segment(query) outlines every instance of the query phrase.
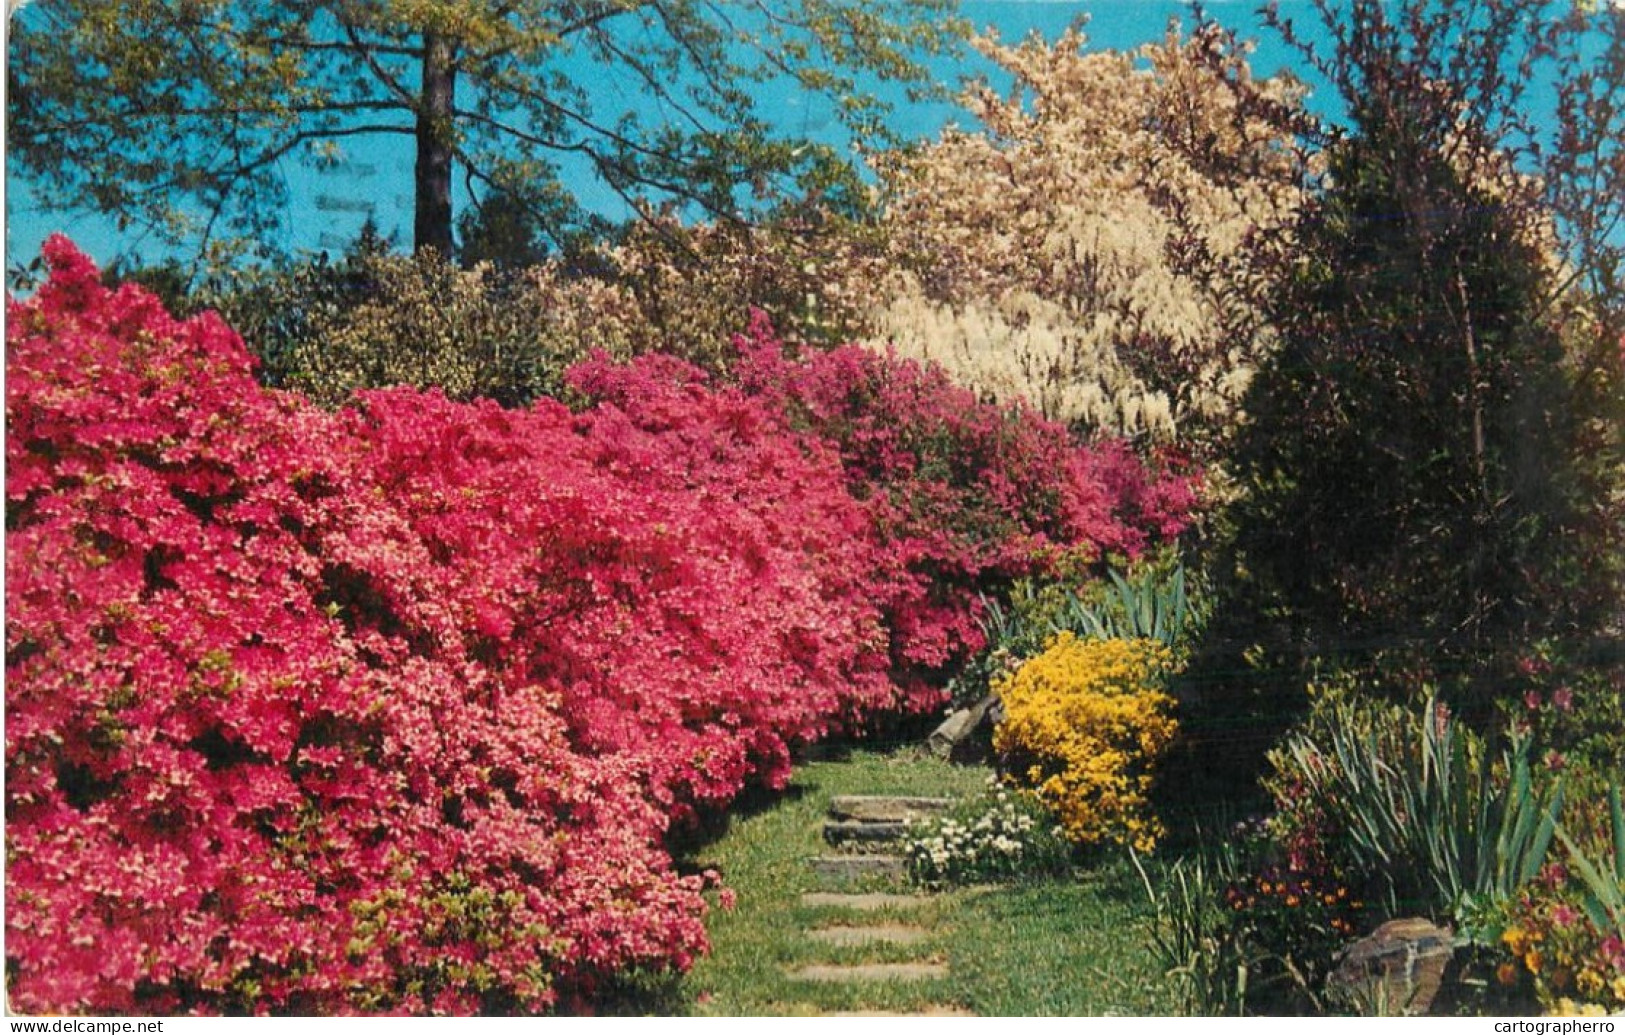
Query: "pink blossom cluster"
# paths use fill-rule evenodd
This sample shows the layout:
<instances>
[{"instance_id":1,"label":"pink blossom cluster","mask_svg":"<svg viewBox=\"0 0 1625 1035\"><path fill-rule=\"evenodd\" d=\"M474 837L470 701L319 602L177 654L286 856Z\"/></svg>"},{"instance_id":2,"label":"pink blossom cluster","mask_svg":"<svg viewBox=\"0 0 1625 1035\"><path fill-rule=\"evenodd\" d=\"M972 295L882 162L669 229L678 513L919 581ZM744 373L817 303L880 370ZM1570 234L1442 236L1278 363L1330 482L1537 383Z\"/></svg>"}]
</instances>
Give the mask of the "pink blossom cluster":
<instances>
[{"instance_id":1,"label":"pink blossom cluster","mask_svg":"<svg viewBox=\"0 0 1625 1035\"><path fill-rule=\"evenodd\" d=\"M657 429L673 422L673 393L691 392L701 408L741 392L762 405L783 434L798 435L804 449L834 449L849 492L867 514L871 549L868 597L880 607L889 637L891 673L915 708L935 707L944 675L984 646L978 590L991 590L1064 561L1074 567L1101 561L1106 553L1134 556L1153 543L1171 541L1185 529L1196 503L1196 479L1173 457L1154 472L1125 443L1111 441L1080 449L1063 426L1043 419L1024 405L993 406L951 382L941 369L851 345L790 359L762 313L756 312L747 333L736 336L737 359L730 371L733 387L706 391L703 373L667 357L646 357L624 367L600 359L581 364L571 373L572 386L590 398L621 408Z\"/></svg>"},{"instance_id":2,"label":"pink blossom cluster","mask_svg":"<svg viewBox=\"0 0 1625 1035\"><path fill-rule=\"evenodd\" d=\"M843 350L793 363L762 325L744 339L737 383L717 384L670 357L583 365L573 380L594 402L579 414L548 400L521 412L404 389L367 393L337 414L257 385L241 339L211 314L177 322L139 288L106 289L85 257L59 237L45 248L53 276L30 301L10 304L7 356L6 709L7 964L12 1008L27 1012L509 1012L579 1006L618 974L684 968L705 948L703 878L678 876L663 843L674 822L725 805L750 782L783 785L792 748L881 713L936 703L928 676L979 644L969 590L1042 564L1056 550L1129 550L1179 530L1190 496L1185 478L1151 476L1122 450L1073 448L1059 429L977 405L918 368Z\"/></svg>"}]
</instances>

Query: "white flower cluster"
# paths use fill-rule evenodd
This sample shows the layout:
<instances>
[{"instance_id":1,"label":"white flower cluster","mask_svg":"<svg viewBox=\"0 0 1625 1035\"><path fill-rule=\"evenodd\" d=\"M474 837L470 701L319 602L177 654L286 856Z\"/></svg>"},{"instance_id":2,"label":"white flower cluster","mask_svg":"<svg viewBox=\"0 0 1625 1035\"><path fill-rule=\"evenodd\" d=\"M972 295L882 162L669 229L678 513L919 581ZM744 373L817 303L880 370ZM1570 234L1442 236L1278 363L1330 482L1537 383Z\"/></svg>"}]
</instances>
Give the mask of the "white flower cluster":
<instances>
[{"instance_id":1,"label":"white flower cluster","mask_svg":"<svg viewBox=\"0 0 1625 1035\"><path fill-rule=\"evenodd\" d=\"M911 873L921 884L938 885L1013 878L1021 874L1032 865L1055 859L1062 843L1048 824L1042 824L1033 813L1037 806L1028 796L1017 796L996 783L967 815L916 822L905 847Z\"/></svg>"}]
</instances>

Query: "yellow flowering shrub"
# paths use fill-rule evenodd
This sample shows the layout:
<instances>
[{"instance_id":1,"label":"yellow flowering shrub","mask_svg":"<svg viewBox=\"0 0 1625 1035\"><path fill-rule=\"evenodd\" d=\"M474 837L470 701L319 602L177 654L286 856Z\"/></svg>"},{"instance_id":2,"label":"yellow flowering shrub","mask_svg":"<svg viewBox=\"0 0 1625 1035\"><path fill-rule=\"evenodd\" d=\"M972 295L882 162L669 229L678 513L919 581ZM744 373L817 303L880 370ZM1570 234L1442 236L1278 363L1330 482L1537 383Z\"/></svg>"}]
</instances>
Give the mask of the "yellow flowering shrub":
<instances>
[{"instance_id":1,"label":"yellow flowering shrub","mask_svg":"<svg viewBox=\"0 0 1625 1035\"><path fill-rule=\"evenodd\" d=\"M1156 765L1169 748L1177 728L1172 712L1175 701L1161 689L1176 666L1172 650L1150 639L1082 639L1064 631L1051 640L1046 650L993 684L1006 713L995 732L994 745L1013 774L1033 786L1073 841L1089 845L1109 840L1149 852L1164 829L1151 811L1148 796Z\"/></svg>"}]
</instances>

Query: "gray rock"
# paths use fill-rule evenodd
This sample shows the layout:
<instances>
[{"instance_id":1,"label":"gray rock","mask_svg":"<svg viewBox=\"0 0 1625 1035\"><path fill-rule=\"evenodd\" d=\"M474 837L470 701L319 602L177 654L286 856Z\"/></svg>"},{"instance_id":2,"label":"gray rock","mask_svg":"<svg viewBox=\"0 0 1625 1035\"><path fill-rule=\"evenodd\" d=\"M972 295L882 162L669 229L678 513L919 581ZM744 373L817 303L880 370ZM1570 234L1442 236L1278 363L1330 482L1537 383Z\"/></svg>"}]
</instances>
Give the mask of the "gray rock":
<instances>
[{"instance_id":1,"label":"gray rock","mask_svg":"<svg viewBox=\"0 0 1625 1035\"><path fill-rule=\"evenodd\" d=\"M819 964L804 966L789 972L789 977L796 980L822 982L860 982L911 981L946 978L950 972L947 964L936 962L913 963L879 963L848 965L827 965Z\"/></svg>"},{"instance_id":2,"label":"gray rock","mask_svg":"<svg viewBox=\"0 0 1625 1035\"><path fill-rule=\"evenodd\" d=\"M989 694L975 705L952 712L927 739L927 748L934 756L946 759L963 754L984 727L997 722L1001 712L997 696Z\"/></svg>"},{"instance_id":3,"label":"gray rock","mask_svg":"<svg viewBox=\"0 0 1625 1035\"><path fill-rule=\"evenodd\" d=\"M812 907L846 909L861 912L870 912L888 909L911 909L922 905L929 900L928 896L913 894L903 894L876 892L865 893L807 892L802 895L800 901L803 906Z\"/></svg>"},{"instance_id":4,"label":"gray rock","mask_svg":"<svg viewBox=\"0 0 1625 1035\"><path fill-rule=\"evenodd\" d=\"M821 943L845 947L875 944L914 944L925 940L930 936L930 932L920 927L898 924L879 924L870 926L838 926L818 928L808 932L808 938Z\"/></svg>"},{"instance_id":5,"label":"gray rock","mask_svg":"<svg viewBox=\"0 0 1625 1035\"><path fill-rule=\"evenodd\" d=\"M1358 1005L1363 1012L1384 1015L1426 1015L1437 996L1456 948L1453 933L1419 917L1390 920L1346 949L1328 982L1329 989Z\"/></svg>"},{"instance_id":6,"label":"gray rock","mask_svg":"<svg viewBox=\"0 0 1625 1035\"><path fill-rule=\"evenodd\" d=\"M835 820L866 823L901 823L911 818L918 818L948 809L953 803L952 799L936 797L861 795L843 795L832 798L829 815Z\"/></svg>"},{"instance_id":7,"label":"gray rock","mask_svg":"<svg viewBox=\"0 0 1625 1035\"><path fill-rule=\"evenodd\" d=\"M973 1017L978 1016L964 1007L936 1004L928 1004L912 1012L906 1013L886 1011L842 1011L820 1014L822 1016L839 1018L844 1017L919 1017L923 1018L936 1017Z\"/></svg>"},{"instance_id":8,"label":"gray rock","mask_svg":"<svg viewBox=\"0 0 1625 1035\"><path fill-rule=\"evenodd\" d=\"M809 864L819 877L839 881L850 881L868 877L902 878L905 874L905 860L899 855L843 854L810 858Z\"/></svg>"},{"instance_id":9,"label":"gray rock","mask_svg":"<svg viewBox=\"0 0 1625 1035\"><path fill-rule=\"evenodd\" d=\"M824 825L823 834L825 841L833 846L860 845L882 847L902 840L906 835L908 828L905 822L830 821Z\"/></svg>"}]
</instances>

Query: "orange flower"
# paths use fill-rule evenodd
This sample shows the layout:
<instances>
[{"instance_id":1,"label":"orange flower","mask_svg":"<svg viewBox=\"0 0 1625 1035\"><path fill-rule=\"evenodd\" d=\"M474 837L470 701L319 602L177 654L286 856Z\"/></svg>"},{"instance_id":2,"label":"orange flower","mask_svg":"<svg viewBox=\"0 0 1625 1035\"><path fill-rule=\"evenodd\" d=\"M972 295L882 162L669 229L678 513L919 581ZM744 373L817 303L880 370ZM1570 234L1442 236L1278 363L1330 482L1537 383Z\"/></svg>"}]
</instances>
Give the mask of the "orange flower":
<instances>
[{"instance_id":1,"label":"orange flower","mask_svg":"<svg viewBox=\"0 0 1625 1035\"><path fill-rule=\"evenodd\" d=\"M1538 951L1532 949L1524 954L1523 960L1529 971L1533 974L1539 974L1542 962L1542 957Z\"/></svg>"},{"instance_id":2,"label":"orange flower","mask_svg":"<svg viewBox=\"0 0 1625 1035\"><path fill-rule=\"evenodd\" d=\"M1518 981L1518 973L1516 965L1510 962L1504 962L1496 969L1496 976L1499 983L1504 986L1514 986Z\"/></svg>"}]
</instances>

